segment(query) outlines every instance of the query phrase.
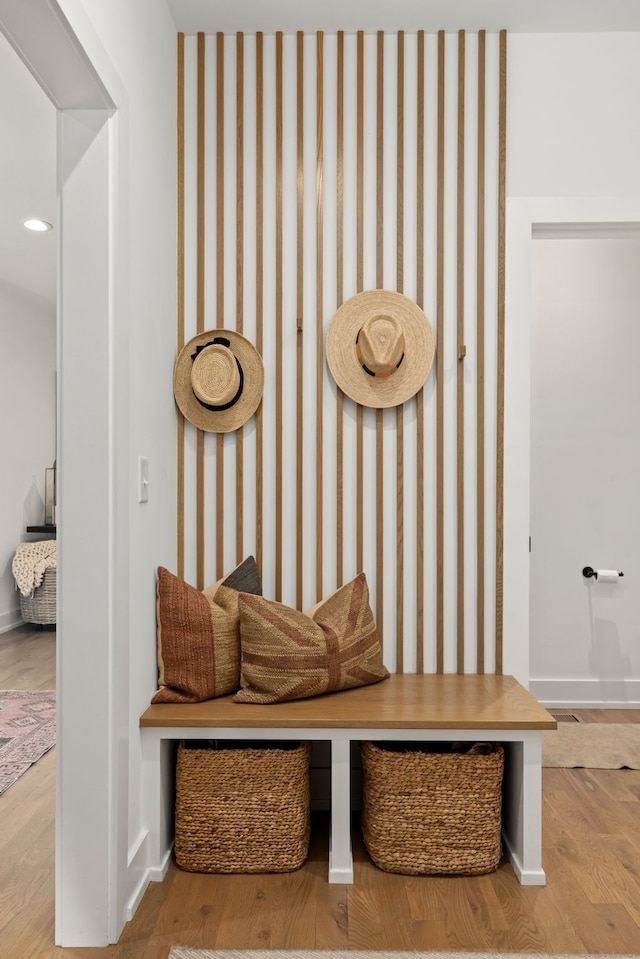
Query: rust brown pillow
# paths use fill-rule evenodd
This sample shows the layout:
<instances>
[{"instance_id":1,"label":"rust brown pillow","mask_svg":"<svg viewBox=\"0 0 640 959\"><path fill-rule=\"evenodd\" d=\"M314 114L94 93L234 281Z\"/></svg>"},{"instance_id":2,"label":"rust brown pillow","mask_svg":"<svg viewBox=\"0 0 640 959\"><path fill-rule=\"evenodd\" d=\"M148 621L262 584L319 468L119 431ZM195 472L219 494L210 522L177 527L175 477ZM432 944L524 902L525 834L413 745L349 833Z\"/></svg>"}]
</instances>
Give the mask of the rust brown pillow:
<instances>
[{"instance_id":1,"label":"rust brown pillow","mask_svg":"<svg viewBox=\"0 0 640 959\"><path fill-rule=\"evenodd\" d=\"M238 592L226 584L235 582L244 589L261 591L261 583L253 557L249 557L226 578L202 592L189 585L161 566L157 571L157 647L159 678L159 689L152 699L152 703L176 703L199 702L237 691L239 684L240 641L239 629Z\"/></svg>"},{"instance_id":2,"label":"rust brown pillow","mask_svg":"<svg viewBox=\"0 0 640 959\"><path fill-rule=\"evenodd\" d=\"M389 674L382 661L382 650L370 605L366 576L362 573L307 613L301 612L262 597L240 594L239 601L241 648L241 688L234 698L234 702L266 704L305 698L329 692L375 683L387 678Z\"/></svg>"}]
</instances>

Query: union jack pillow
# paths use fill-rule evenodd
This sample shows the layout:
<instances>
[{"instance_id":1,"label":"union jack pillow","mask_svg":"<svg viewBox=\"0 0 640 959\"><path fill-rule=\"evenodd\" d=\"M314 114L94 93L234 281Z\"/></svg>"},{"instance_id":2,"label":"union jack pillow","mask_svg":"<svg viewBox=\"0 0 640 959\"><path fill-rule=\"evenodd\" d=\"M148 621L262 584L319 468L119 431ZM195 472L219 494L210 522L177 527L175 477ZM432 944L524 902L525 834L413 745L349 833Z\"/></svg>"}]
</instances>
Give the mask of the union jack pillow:
<instances>
[{"instance_id":1,"label":"union jack pillow","mask_svg":"<svg viewBox=\"0 0 640 959\"><path fill-rule=\"evenodd\" d=\"M238 602L241 648L241 687L234 697L235 702L267 704L306 698L326 693L379 682L390 675L382 662L382 649L369 601L369 594L365 573L360 574L308 612L304 613L260 596L241 593Z\"/></svg>"}]
</instances>

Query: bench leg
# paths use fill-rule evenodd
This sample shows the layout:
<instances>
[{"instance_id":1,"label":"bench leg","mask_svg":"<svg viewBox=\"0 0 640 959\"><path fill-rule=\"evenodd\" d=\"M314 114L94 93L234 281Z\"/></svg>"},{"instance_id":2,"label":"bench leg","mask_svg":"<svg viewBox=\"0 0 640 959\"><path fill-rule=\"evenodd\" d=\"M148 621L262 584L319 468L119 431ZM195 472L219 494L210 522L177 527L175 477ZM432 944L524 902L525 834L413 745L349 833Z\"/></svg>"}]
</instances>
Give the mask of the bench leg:
<instances>
[{"instance_id":1,"label":"bench leg","mask_svg":"<svg viewBox=\"0 0 640 959\"><path fill-rule=\"evenodd\" d=\"M519 882L524 885L546 885L546 878L542 865L542 807L541 732L533 731L522 741L505 744L506 755L505 778L505 798L503 810L503 837L507 853Z\"/></svg>"},{"instance_id":2,"label":"bench leg","mask_svg":"<svg viewBox=\"0 0 640 959\"><path fill-rule=\"evenodd\" d=\"M353 883L353 863L351 841L350 787L350 739L332 739L331 744L331 822L329 852L329 883Z\"/></svg>"},{"instance_id":3,"label":"bench leg","mask_svg":"<svg viewBox=\"0 0 640 959\"><path fill-rule=\"evenodd\" d=\"M144 801L148 816L147 857L147 864L150 880L159 881L163 879L169 863L173 842L173 799L175 783L173 756L173 743L159 738L154 731L145 731L142 737L142 768Z\"/></svg>"}]
</instances>

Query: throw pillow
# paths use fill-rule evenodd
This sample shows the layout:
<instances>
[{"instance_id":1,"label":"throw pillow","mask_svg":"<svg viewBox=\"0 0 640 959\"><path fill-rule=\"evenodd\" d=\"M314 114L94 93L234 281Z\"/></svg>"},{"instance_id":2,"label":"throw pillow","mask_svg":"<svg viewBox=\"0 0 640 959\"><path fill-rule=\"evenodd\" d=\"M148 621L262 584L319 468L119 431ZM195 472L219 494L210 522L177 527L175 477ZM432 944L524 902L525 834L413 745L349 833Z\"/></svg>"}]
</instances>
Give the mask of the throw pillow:
<instances>
[{"instance_id":1,"label":"throw pillow","mask_svg":"<svg viewBox=\"0 0 640 959\"><path fill-rule=\"evenodd\" d=\"M199 702L233 692L239 688L240 643L238 603L238 592L227 584L234 582L249 591L261 592L260 578L253 557L249 557L227 577L202 592L189 585L161 566L157 572L157 647L159 678L159 690L152 698L151 703Z\"/></svg>"},{"instance_id":2,"label":"throw pillow","mask_svg":"<svg viewBox=\"0 0 640 959\"><path fill-rule=\"evenodd\" d=\"M234 702L266 704L305 698L325 693L374 683L387 678L389 674L382 662L382 650L370 605L366 576L362 573L306 614L271 600L245 594L239 596L241 648L241 688L234 698Z\"/></svg>"}]
</instances>

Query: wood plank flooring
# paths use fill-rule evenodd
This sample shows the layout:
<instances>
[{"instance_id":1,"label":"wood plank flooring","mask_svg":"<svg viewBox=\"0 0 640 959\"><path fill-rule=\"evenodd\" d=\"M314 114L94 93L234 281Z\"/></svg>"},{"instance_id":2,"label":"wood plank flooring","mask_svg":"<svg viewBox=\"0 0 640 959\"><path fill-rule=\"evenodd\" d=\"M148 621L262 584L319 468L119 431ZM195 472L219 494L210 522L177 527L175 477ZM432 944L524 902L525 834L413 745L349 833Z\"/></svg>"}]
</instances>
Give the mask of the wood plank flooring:
<instances>
[{"instance_id":1,"label":"wood plank flooring","mask_svg":"<svg viewBox=\"0 0 640 959\"><path fill-rule=\"evenodd\" d=\"M150 886L134 919L125 928L118 944L107 948L57 948L53 946L55 749L51 751L0 798L0 957L12 959L166 959L172 944L225 949L358 949L638 954L640 941L640 771L543 769L544 845L543 860L549 883L544 887L521 887L506 862L492 875L471 878L407 877L382 873L369 862L354 822L355 882L353 886L327 885L328 823L326 814L315 814L309 859L303 868L289 875L207 876L184 873L172 865L164 882ZM55 676L55 633L24 627L0 636L0 688L53 688ZM578 710L582 721L640 722L640 712L629 710Z\"/></svg>"}]
</instances>

